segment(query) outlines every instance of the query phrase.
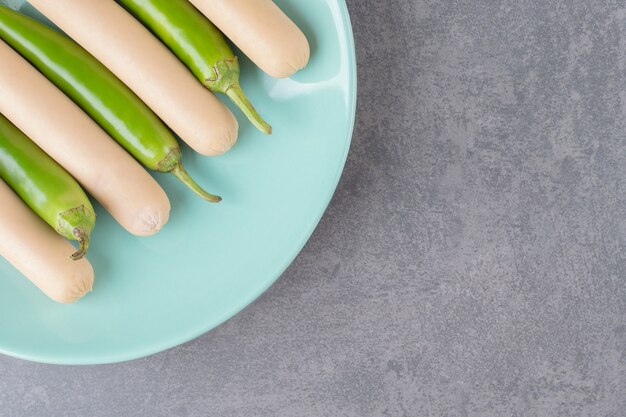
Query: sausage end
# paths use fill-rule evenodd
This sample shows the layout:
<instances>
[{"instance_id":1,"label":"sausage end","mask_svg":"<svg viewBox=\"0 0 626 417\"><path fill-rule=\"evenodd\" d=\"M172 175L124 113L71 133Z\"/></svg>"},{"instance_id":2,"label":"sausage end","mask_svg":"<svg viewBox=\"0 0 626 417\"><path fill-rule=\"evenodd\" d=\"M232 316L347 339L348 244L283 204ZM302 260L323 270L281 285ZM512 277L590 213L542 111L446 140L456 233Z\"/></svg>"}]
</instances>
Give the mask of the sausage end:
<instances>
[{"instance_id":1,"label":"sausage end","mask_svg":"<svg viewBox=\"0 0 626 417\"><path fill-rule=\"evenodd\" d=\"M48 292L48 296L55 301L62 304L73 304L87 294L92 291L94 282L94 271L92 265L85 259L77 261L72 261L80 264L80 268L68 279L62 281L62 285L55 286L53 290Z\"/></svg>"}]
</instances>

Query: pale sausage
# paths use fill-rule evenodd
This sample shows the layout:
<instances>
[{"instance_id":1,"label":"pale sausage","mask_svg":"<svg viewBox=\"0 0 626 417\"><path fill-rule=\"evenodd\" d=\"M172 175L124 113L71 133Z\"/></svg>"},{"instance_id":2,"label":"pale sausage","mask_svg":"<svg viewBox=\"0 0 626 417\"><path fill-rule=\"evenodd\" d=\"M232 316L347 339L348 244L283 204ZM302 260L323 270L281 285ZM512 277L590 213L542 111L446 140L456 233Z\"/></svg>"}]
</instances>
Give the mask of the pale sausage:
<instances>
[{"instance_id":1,"label":"pale sausage","mask_svg":"<svg viewBox=\"0 0 626 417\"><path fill-rule=\"evenodd\" d=\"M310 52L309 44L304 34L288 16L271 0L191 0L191 2L258 66L270 76L278 78L284 78L289 77L306 66L309 60Z\"/></svg>"},{"instance_id":2,"label":"pale sausage","mask_svg":"<svg viewBox=\"0 0 626 417\"><path fill-rule=\"evenodd\" d=\"M73 303L91 290L94 282L94 271L89 262L84 258L78 261L74 261L69 258L76 250L72 245L34 214L4 182L0 181L0 256L4 257L9 262L50 298L60 303Z\"/></svg>"}]
</instances>

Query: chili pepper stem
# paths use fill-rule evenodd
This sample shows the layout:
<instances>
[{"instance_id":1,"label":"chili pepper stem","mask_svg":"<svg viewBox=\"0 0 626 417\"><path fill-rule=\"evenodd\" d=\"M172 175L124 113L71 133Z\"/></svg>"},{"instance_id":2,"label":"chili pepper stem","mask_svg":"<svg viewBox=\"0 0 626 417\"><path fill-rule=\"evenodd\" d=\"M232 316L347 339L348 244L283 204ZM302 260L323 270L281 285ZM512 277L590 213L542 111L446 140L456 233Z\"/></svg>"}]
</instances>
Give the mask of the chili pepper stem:
<instances>
[{"instance_id":1,"label":"chili pepper stem","mask_svg":"<svg viewBox=\"0 0 626 417\"><path fill-rule=\"evenodd\" d=\"M272 128L259 114L245 95L239 83L233 83L226 91L225 93L240 109L254 126L262 132L268 135L272 133Z\"/></svg>"},{"instance_id":2,"label":"chili pepper stem","mask_svg":"<svg viewBox=\"0 0 626 417\"><path fill-rule=\"evenodd\" d=\"M219 196L214 195L207 192L199 185L195 181L187 172L181 162L180 162L174 166L170 172L184 184L202 198L209 202L218 203L223 199Z\"/></svg>"},{"instance_id":3,"label":"chili pepper stem","mask_svg":"<svg viewBox=\"0 0 626 417\"><path fill-rule=\"evenodd\" d=\"M79 260L86 256L90 243L90 234L95 226L96 216L91 205L83 205L61 212L58 217L57 232L69 239L76 240L79 242L79 250L69 257L73 260Z\"/></svg>"},{"instance_id":4,"label":"chili pepper stem","mask_svg":"<svg viewBox=\"0 0 626 417\"><path fill-rule=\"evenodd\" d=\"M85 257L89 247L90 243L90 239L89 234L85 233L82 227L78 227L73 230L73 232L79 243L79 250L70 256L73 261L77 261Z\"/></svg>"}]
</instances>

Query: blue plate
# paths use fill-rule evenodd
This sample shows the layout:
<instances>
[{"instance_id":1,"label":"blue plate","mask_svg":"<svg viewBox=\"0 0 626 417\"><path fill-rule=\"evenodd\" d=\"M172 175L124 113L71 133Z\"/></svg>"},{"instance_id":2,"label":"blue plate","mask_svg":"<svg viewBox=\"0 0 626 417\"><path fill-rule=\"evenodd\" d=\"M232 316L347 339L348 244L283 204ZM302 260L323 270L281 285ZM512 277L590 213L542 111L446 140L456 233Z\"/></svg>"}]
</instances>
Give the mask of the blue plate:
<instances>
[{"instance_id":1,"label":"blue plate","mask_svg":"<svg viewBox=\"0 0 626 417\"><path fill-rule=\"evenodd\" d=\"M204 158L185 148L185 161L190 173L209 189L223 196L225 201L217 205L206 204L168 175L155 175L172 200L172 216L166 228L155 237L137 238L129 235L101 208L97 206L98 220L89 257L96 271L95 290L73 306L63 306L50 301L6 262L0 258L0 352L27 360L63 364L92 364L118 362L146 356L181 344L206 332L233 316L265 291L291 263L312 233L332 197L345 163L354 124L356 95L356 74L353 39L347 9L344 0L277 0L278 4L304 31L311 43L312 55L310 65L291 79L277 80L268 77L242 58L242 84L253 102L274 128L274 135L267 137L259 133L230 104L240 123L240 136L238 145L224 157ZM4 4L45 21L35 10L22 0L0 0Z\"/></svg>"}]
</instances>

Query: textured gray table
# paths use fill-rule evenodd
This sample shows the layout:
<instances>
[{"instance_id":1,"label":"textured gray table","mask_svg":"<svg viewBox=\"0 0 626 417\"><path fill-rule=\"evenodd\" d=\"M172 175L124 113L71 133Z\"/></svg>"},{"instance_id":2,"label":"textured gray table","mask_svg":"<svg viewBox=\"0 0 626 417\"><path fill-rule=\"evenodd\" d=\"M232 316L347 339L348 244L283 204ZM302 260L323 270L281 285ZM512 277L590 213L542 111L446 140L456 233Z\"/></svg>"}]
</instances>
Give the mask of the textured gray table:
<instances>
[{"instance_id":1,"label":"textured gray table","mask_svg":"<svg viewBox=\"0 0 626 417\"><path fill-rule=\"evenodd\" d=\"M170 351L130 363L95 367L55 367L0 357L0 417L200 416L348 417L487 416L626 416L626 6L622 0L432 0L350 1L359 59L360 102L353 147L341 185L322 223L296 262L273 288L240 315L201 338Z\"/></svg>"}]
</instances>

